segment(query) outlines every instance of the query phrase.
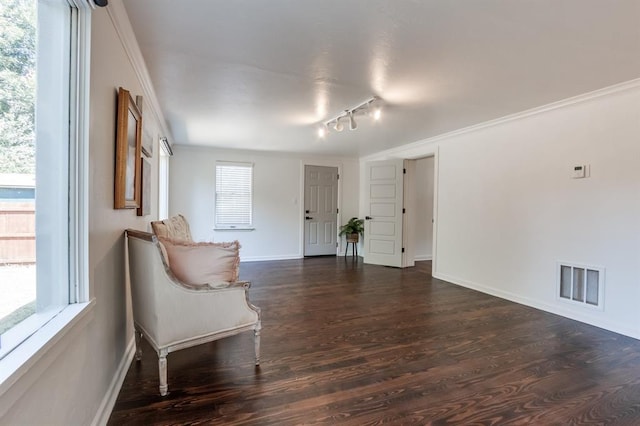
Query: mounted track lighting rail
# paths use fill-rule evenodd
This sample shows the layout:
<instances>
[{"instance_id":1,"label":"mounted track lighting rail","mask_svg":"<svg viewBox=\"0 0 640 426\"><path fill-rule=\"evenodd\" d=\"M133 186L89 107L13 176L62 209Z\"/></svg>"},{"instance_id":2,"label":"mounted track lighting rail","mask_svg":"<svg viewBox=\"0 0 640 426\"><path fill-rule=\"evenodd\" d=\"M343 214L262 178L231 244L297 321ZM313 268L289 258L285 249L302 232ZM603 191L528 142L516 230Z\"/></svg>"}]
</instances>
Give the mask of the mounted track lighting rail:
<instances>
[{"instance_id":1,"label":"mounted track lighting rail","mask_svg":"<svg viewBox=\"0 0 640 426\"><path fill-rule=\"evenodd\" d=\"M382 101L379 97L375 96L353 107L345 110L336 116L318 125L318 136L323 139L330 132L331 128L337 132L341 132L344 128L344 122L348 121L350 130L356 130L357 128L356 116L364 114L371 116L375 120L379 120L381 117L381 105Z\"/></svg>"}]
</instances>

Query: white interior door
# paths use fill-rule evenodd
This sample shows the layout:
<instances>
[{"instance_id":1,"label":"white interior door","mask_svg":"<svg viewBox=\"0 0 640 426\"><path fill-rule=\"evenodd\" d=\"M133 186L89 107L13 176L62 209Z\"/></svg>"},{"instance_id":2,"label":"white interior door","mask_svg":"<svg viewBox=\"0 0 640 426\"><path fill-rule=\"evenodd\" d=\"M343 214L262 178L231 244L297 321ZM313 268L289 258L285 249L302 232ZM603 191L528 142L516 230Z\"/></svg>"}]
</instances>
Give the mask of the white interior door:
<instances>
[{"instance_id":1,"label":"white interior door","mask_svg":"<svg viewBox=\"0 0 640 426\"><path fill-rule=\"evenodd\" d=\"M365 248L364 263L398 267L402 267L403 255L402 251L403 201L403 159L394 160L371 162L366 163L365 180L366 194L365 205L368 212L365 217L365 231L364 240Z\"/></svg>"},{"instance_id":2,"label":"white interior door","mask_svg":"<svg viewBox=\"0 0 640 426\"><path fill-rule=\"evenodd\" d=\"M304 203L305 207L304 256L329 255L335 255L337 251L337 231L338 171L337 167L314 166L306 165L305 170Z\"/></svg>"}]
</instances>

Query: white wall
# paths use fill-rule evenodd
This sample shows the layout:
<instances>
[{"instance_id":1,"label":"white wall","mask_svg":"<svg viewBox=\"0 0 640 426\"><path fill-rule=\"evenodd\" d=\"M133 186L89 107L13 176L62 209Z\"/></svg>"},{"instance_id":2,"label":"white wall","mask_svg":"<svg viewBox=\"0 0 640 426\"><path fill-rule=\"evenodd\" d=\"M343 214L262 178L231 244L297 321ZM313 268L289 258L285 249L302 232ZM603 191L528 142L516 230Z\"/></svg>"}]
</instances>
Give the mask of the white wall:
<instances>
[{"instance_id":1,"label":"white wall","mask_svg":"<svg viewBox=\"0 0 640 426\"><path fill-rule=\"evenodd\" d=\"M433 152L437 152L436 167L436 245L434 275L439 278L635 337L640 337L640 324L637 303L640 293L640 142L640 81L628 83L517 115L368 157L362 161L393 157L416 158ZM556 299L556 260L606 267L604 311L571 306ZM591 164L591 177L584 179L570 179L573 165Z\"/></svg>"},{"instance_id":2,"label":"white wall","mask_svg":"<svg viewBox=\"0 0 640 426\"><path fill-rule=\"evenodd\" d=\"M336 166L340 168L342 190L339 196L340 215L343 223L358 212L359 165L356 159L343 159L311 158L293 155L181 146L177 145L171 158L170 189L170 215L182 213L188 219L194 239L204 241L224 241L239 240L242 245L241 254L242 261L298 258L303 256L302 236L303 230L303 164ZM227 161L250 162L254 164L253 213L255 231L214 231L215 161Z\"/></svg>"},{"instance_id":3,"label":"white wall","mask_svg":"<svg viewBox=\"0 0 640 426\"><path fill-rule=\"evenodd\" d=\"M105 8L93 11L92 26L92 41L90 121L89 267L90 295L96 302L93 310L36 362L2 398L1 409L4 403L10 403L8 410L0 418L0 425L87 425L95 421L106 421L110 412L109 404L118 393L120 373L125 372L132 354L132 320L125 276L125 257L123 231L127 228L147 229L148 222L156 216L157 178L152 181L154 198L152 216L137 217L135 210L113 210L116 95L119 86L129 89L134 96L142 93L142 88ZM154 150L152 176L157 176L157 145ZM148 123L150 131L159 132L157 123ZM110 7L118 0L111 0Z\"/></svg>"}]
</instances>

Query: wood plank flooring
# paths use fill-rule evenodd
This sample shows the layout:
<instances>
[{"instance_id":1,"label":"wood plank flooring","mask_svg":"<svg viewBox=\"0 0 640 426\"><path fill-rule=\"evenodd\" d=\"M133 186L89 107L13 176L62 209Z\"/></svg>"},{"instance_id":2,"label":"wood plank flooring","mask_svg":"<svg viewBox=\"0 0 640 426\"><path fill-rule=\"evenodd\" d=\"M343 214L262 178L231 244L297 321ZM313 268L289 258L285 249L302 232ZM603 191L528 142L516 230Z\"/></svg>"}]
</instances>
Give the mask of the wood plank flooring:
<instances>
[{"instance_id":1,"label":"wood plank flooring","mask_svg":"<svg viewBox=\"0 0 640 426\"><path fill-rule=\"evenodd\" d=\"M253 366L253 337L251 332L168 355L169 395L158 396L157 356L146 344L142 361L132 363L110 419L109 425L166 425L199 424L264 425L334 424L353 425L403 424L516 425L565 425L598 424L640 425L640 341L460 287L430 277L431 262L419 262L416 267L404 270L363 264L351 258L320 257L289 261L242 263L241 278L252 281L251 301L263 310L261 367Z\"/></svg>"}]
</instances>

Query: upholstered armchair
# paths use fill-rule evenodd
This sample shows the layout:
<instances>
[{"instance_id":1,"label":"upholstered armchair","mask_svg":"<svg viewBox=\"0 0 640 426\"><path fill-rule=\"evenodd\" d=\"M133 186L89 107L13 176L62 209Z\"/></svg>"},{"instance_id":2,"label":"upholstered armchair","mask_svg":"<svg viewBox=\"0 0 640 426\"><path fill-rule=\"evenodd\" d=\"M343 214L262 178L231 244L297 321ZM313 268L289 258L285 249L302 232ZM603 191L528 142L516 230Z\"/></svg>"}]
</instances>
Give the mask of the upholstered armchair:
<instances>
[{"instance_id":1,"label":"upholstered armchair","mask_svg":"<svg viewBox=\"0 0 640 426\"><path fill-rule=\"evenodd\" d=\"M238 242L222 244L183 242L168 239L162 244L154 234L135 230L126 230L136 345L136 359L140 361L141 355L140 337L145 337L159 356L159 387L161 395L166 395L168 390L167 377L167 355L172 352L247 331L253 330L255 339L255 364L260 364L260 336L261 324L260 309L252 305L248 299L249 282L237 282L238 254ZM171 263L183 263L181 256L188 259L185 265L174 265L182 279L172 271ZM206 264L209 271L192 271L202 264Z\"/></svg>"}]
</instances>

